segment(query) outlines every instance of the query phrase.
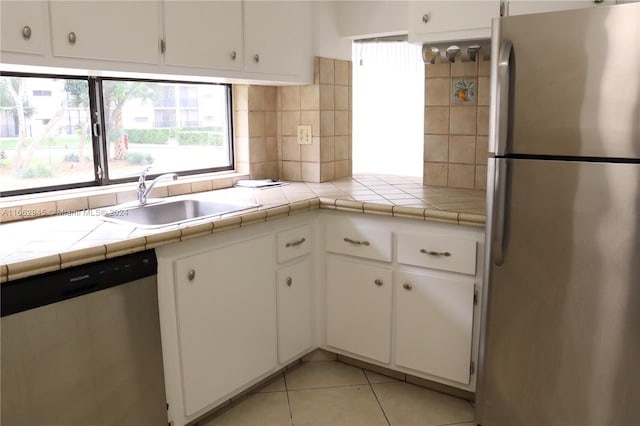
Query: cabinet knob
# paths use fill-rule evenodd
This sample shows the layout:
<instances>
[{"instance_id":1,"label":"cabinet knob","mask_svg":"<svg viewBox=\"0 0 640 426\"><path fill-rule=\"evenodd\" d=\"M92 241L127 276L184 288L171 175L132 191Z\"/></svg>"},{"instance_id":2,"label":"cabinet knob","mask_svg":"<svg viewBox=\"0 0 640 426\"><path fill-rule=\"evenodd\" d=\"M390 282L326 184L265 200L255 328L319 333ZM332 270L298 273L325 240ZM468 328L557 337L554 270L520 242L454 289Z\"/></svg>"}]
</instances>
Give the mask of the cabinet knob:
<instances>
[{"instance_id":1,"label":"cabinet knob","mask_svg":"<svg viewBox=\"0 0 640 426\"><path fill-rule=\"evenodd\" d=\"M428 14L424 14L422 18L422 22L426 24L430 19L430 15Z\"/></svg>"},{"instance_id":2,"label":"cabinet knob","mask_svg":"<svg viewBox=\"0 0 640 426\"><path fill-rule=\"evenodd\" d=\"M259 54L256 54L253 56L254 62L258 63L260 59Z\"/></svg>"},{"instance_id":3,"label":"cabinet knob","mask_svg":"<svg viewBox=\"0 0 640 426\"><path fill-rule=\"evenodd\" d=\"M406 290L410 290L412 289L412 285L409 283L405 283L404 282L403 287Z\"/></svg>"},{"instance_id":4,"label":"cabinet knob","mask_svg":"<svg viewBox=\"0 0 640 426\"><path fill-rule=\"evenodd\" d=\"M292 279L291 277L287 277L286 280L286 285L290 287L292 284Z\"/></svg>"},{"instance_id":5,"label":"cabinet knob","mask_svg":"<svg viewBox=\"0 0 640 426\"><path fill-rule=\"evenodd\" d=\"M196 273L196 271L192 269L188 272L187 276L189 281L193 281L195 277Z\"/></svg>"},{"instance_id":6,"label":"cabinet knob","mask_svg":"<svg viewBox=\"0 0 640 426\"><path fill-rule=\"evenodd\" d=\"M231 59L235 61L237 56L237 52L236 51L232 51L230 55Z\"/></svg>"},{"instance_id":7,"label":"cabinet knob","mask_svg":"<svg viewBox=\"0 0 640 426\"><path fill-rule=\"evenodd\" d=\"M384 285L383 284L383 281L379 279L377 279L374 281L375 285L380 286Z\"/></svg>"},{"instance_id":8,"label":"cabinet knob","mask_svg":"<svg viewBox=\"0 0 640 426\"><path fill-rule=\"evenodd\" d=\"M68 42L72 45L74 45L75 44L77 40L77 36L76 36L75 32L70 32L68 35Z\"/></svg>"},{"instance_id":9,"label":"cabinet knob","mask_svg":"<svg viewBox=\"0 0 640 426\"><path fill-rule=\"evenodd\" d=\"M22 30L22 35L25 40L27 40L31 38L32 32L31 28L28 26L24 26Z\"/></svg>"}]
</instances>

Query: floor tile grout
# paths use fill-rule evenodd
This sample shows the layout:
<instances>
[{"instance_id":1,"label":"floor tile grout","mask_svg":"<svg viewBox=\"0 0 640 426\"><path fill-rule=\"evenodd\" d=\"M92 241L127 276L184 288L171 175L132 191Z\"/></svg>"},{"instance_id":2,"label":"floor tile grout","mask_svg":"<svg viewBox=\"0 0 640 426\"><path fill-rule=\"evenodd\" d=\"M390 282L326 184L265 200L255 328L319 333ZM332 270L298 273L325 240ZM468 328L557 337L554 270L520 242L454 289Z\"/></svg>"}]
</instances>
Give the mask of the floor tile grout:
<instances>
[{"instance_id":1,"label":"floor tile grout","mask_svg":"<svg viewBox=\"0 0 640 426\"><path fill-rule=\"evenodd\" d=\"M286 392L308 391L313 390L335 389L343 388L361 386L365 386L369 384L367 383L358 383L354 384L350 384L331 386L310 387L310 388L291 389Z\"/></svg>"},{"instance_id":2,"label":"floor tile grout","mask_svg":"<svg viewBox=\"0 0 640 426\"><path fill-rule=\"evenodd\" d=\"M366 378L370 388L378 405L381 410L386 421L388 426L392 426L383 407L380 401L366 372L365 369L361 369Z\"/></svg>"},{"instance_id":3,"label":"floor tile grout","mask_svg":"<svg viewBox=\"0 0 640 426\"><path fill-rule=\"evenodd\" d=\"M379 397L373 384L382 386L395 383L403 383L414 386L421 387L414 384L391 378L394 381L384 382L373 382L380 373L375 372L362 367L358 367L350 364L344 363L339 360L322 360L320 361L311 361L301 363L301 366L318 362L346 364L355 370L353 372L348 374L350 377L349 381L357 382L361 380L356 370L360 370L361 374L364 374L365 381L361 383L353 383L330 386L313 386L320 384L311 380L309 382L309 377L299 384L302 384L305 380L307 385L311 385L312 387L297 389L291 389L288 381L292 378L288 376L291 371L287 370L283 371L278 375L274 377L280 378L281 377L283 381L281 385L276 387L282 389L283 386L285 390L272 390L264 392L251 392L258 394L285 392L287 403L287 411L284 411L284 405L278 405L280 424L286 424L286 414L288 411L289 417L289 426L296 426L296 421L305 421L306 416L308 417L307 409L303 407L298 407L298 410L302 409L302 411L297 413L297 418L294 422L293 415L291 392L301 392L292 398L297 401L298 398L307 403L316 398L318 394L314 395L312 392L307 395L302 394L302 392L324 391L330 391L329 394L334 394L333 390L339 394L351 395L354 392L361 396L357 398L364 398L368 400L367 404L374 404L366 395L366 386L368 386L380 410L384 417L387 426L394 426L390 419L389 415L398 416L401 415L398 418L394 417L397 421L406 422L407 419L405 414L397 414L397 409L394 405L387 407L391 413L387 414L381 402L381 398L386 400L387 396L387 387L382 387L377 390L382 393ZM435 418L431 419L433 426L454 426L460 424L460 423L473 422L473 413L471 420L466 419L462 422L458 419L452 422L453 418L442 417L437 420ZM374 418L379 422L379 415L375 410L373 405L368 405L369 409L369 416L376 416L369 419L372 423ZM281 395L280 397L269 397L264 396L260 401L271 401L276 398L280 401L278 404L282 404ZM325 367L317 366L321 369L312 368L310 371L316 371L311 377L316 377L317 373L325 371ZM466 401L473 411L475 408L471 401ZM460 414L464 413L469 414L465 409L461 407L459 412ZM221 410L220 412L214 415L214 418L224 414ZM232 407L242 402L237 400L236 403L231 405ZM416 409L420 411L422 406L418 405ZM246 407L253 407L253 402ZM233 421L229 424L240 424ZM297 375L294 381L299 381ZM254 420L254 425L260 424ZM272 381L268 381L265 385L268 385ZM227 420L234 418L228 416ZM439 423L438 420L441 422L444 421L448 423ZM329 371L333 371L333 367L331 367ZM243 418L243 414L240 414L240 418ZM343 371L343 369L339 369L336 371ZM402 385L400 389L405 389ZM456 415L453 417L462 417L457 415ZM317 415L322 416L319 412ZM368 376L372 374L372 378ZM331 380L330 382L337 383ZM458 399L465 399L463 398L455 398ZM239 413L242 413L242 408ZM323 392L318 393L322 394ZM475 426L475 423L472 423Z\"/></svg>"},{"instance_id":4,"label":"floor tile grout","mask_svg":"<svg viewBox=\"0 0 640 426\"><path fill-rule=\"evenodd\" d=\"M282 374L284 383L287 400L289 412L291 426L293 426L293 418L291 405L287 383L286 374L284 371Z\"/></svg>"}]
</instances>

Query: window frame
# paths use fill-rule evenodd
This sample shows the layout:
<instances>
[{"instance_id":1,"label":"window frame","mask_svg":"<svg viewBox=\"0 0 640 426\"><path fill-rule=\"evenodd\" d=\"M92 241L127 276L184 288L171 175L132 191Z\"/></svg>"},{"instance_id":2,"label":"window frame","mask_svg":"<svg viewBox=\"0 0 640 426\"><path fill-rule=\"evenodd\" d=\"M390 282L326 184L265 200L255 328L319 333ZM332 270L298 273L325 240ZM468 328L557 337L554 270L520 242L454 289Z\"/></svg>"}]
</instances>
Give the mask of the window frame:
<instances>
[{"instance_id":1,"label":"window frame","mask_svg":"<svg viewBox=\"0 0 640 426\"><path fill-rule=\"evenodd\" d=\"M105 128L105 123L102 82L109 81L144 82L195 85L225 86L225 95L226 121L228 149L228 166L224 166L184 170L170 170L182 176L191 176L208 173L235 171L232 85L228 83L205 82L199 81L164 79L142 78L103 77L81 75L47 74L0 71L0 77L41 78L73 80L86 80L88 85L90 123L91 127L91 138L93 157L94 180L75 183L26 188L14 190L0 191L0 198L15 196L84 188L97 188L137 181L137 176L118 178L109 178L108 152ZM168 171L155 174L151 173L146 176L152 179ZM179 121L179 117L176 117L176 125Z\"/></svg>"}]
</instances>

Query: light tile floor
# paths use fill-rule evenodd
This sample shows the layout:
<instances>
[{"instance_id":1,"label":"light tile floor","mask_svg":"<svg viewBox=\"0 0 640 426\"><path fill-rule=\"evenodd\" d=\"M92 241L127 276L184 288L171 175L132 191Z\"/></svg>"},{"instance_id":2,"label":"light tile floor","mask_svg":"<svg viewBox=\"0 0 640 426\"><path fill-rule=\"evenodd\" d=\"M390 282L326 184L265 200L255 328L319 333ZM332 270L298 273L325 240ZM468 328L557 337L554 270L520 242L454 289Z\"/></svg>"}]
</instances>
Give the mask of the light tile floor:
<instances>
[{"instance_id":1,"label":"light tile floor","mask_svg":"<svg viewBox=\"0 0 640 426\"><path fill-rule=\"evenodd\" d=\"M311 361L287 371L232 405L199 422L197 426L237 426L296 426L300 425L365 426L442 426L472 426L474 410L470 402L336 361Z\"/></svg>"}]
</instances>

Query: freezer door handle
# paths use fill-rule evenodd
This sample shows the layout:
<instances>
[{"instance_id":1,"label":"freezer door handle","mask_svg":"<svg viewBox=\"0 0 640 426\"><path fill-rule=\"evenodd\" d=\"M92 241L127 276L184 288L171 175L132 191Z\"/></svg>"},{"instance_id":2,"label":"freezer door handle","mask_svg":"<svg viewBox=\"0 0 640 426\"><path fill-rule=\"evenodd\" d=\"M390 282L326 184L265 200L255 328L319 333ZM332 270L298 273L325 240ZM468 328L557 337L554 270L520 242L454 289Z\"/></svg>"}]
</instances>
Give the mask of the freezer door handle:
<instances>
[{"instance_id":1,"label":"freezer door handle","mask_svg":"<svg viewBox=\"0 0 640 426\"><path fill-rule=\"evenodd\" d=\"M509 160L505 159L496 159L490 164L495 167L494 194L494 219L493 217L494 228L492 242L493 261L496 266L500 266L504 263L504 259L506 251L508 220L509 192L508 188L509 174Z\"/></svg>"},{"instance_id":2,"label":"freezer door handle","mask_svg":"<svg viewBox=\"0 0 640 426\"><path fill-rule=\"evenodd\" d=\"M512 43L508 40L504 40L501 44L499 50L493 87L495 103L492 108L491 126L493 130L492 135L491 145L496 156L500 156L505 154L507 146L509 130L510 104L510 100L511 68L510 64L512 52Z\"/></svg>"}]
</instances>

